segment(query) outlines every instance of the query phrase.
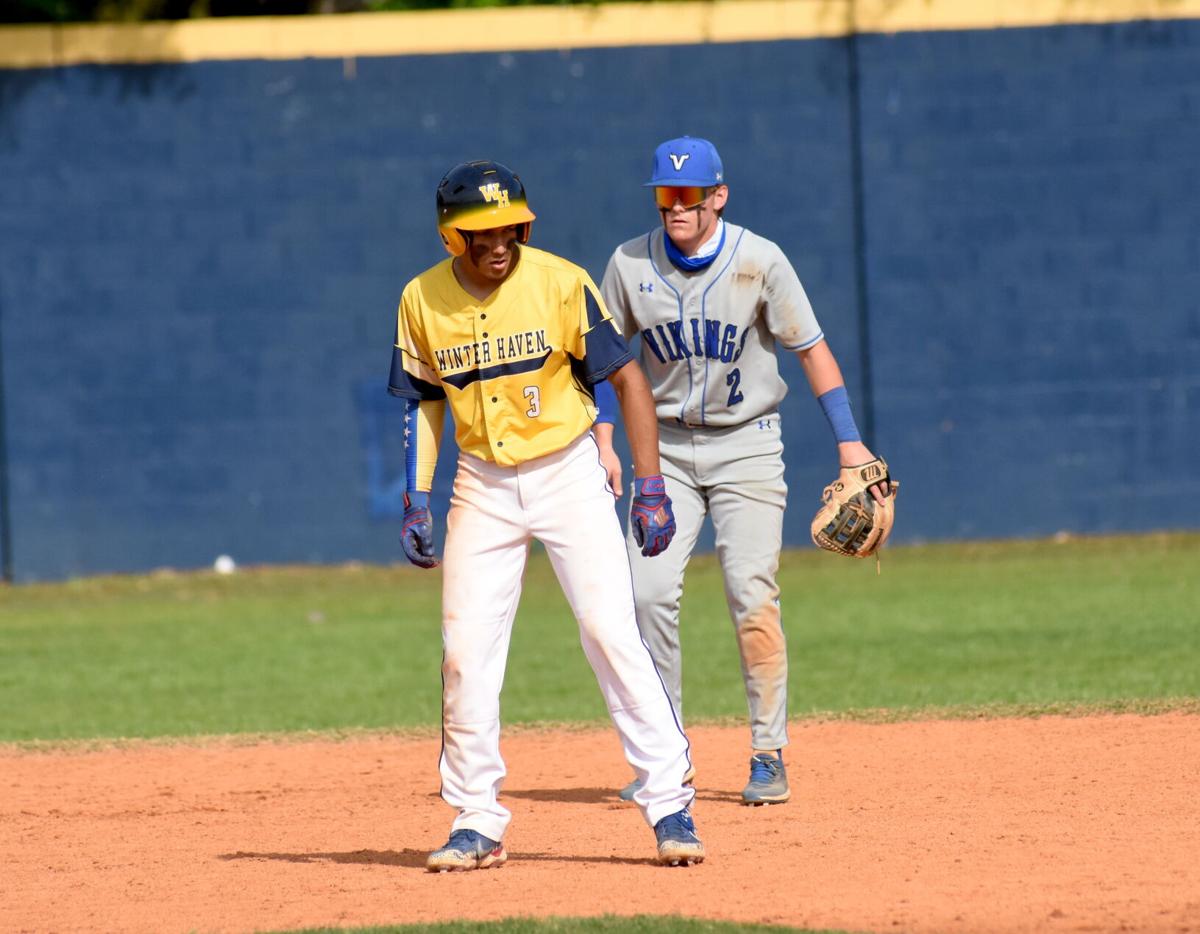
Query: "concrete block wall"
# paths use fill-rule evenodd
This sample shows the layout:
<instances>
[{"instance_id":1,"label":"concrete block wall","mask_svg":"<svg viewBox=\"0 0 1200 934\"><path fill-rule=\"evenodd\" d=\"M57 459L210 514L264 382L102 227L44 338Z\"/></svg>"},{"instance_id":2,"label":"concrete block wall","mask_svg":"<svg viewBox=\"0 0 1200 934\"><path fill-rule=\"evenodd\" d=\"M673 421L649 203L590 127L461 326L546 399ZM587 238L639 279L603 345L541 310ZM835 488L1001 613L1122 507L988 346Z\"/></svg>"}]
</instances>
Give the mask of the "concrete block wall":
<instances>
[{"instance_id":1,"label":"concrete block wall","mask_svg":"<svg viewBox=\"0 0 1200 934\"><path fill-rule=\"evenodd\" d=\"M869 36L860 39L863 68L864 169L872 349L881 446L909 478L903 507L908 533L932 537L998 537L1149 529L1200 525L1199 483L1188 468L1200 453L1200 125L1200 23L1193 21Z\"/></svg>"},{"instance_id":2,"label":"concrete block wall","mask_svg":"<svg viewBox=\"0 0 1200 934\"><path fill-rule=\"evenodd\" d=\"M656 222L641 185L655 143L686 131L718 142L733 190L728 217L778 241L793 259L859 404L866 396L859 358L847 39L534 52L329 59L0 70L0 329L9 490L10 565L17 580L207 564L220 552L244 562L395 560L401 467L398 403L384 393L397 297L407 278L441 258L433 226L433 190L443 171L463 158L496 157L523 174L536 212L535 242L584 264L598 279L612 246ZM1200 506L1184 467L1200 453L1199 199L1200 23L1180 22L860 36L865 243L877 444L905 483L897 541L1200 525ZM792 502L786 535L799 546L834 457L831 438L793 360L784 367L796 388L784 405ZM435 502L444 508L453 469L446 451Z\"/></svg>"}]
</instances>

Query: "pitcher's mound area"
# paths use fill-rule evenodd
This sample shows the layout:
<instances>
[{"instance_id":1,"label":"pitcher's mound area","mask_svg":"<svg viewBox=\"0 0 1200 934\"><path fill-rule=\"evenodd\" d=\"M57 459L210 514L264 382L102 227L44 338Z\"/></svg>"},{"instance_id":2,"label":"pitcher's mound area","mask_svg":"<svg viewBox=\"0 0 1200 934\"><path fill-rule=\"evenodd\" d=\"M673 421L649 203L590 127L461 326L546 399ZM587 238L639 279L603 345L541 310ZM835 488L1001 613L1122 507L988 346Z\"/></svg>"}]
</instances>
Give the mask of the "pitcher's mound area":
<instances>
[{"instance_id":1,"label":"pitcher's mound area","mask_svg":"<svg viewBox=\"0 0 1200 934\"><path fill-rule=\"evenodd\" d=\"M875 932L1200 932L1200 716L1175 715L918 722L883 725L836 722L794 723L787 758L794 796L788 805L750 809L739 804L749 755L746 729L696 728L691 731L698 792L694 815L710 856L701 866L670 869L653 864L654 838L635 807L618 801L614 792L630 778L613 731L510 732L503 743L509 771L503 798L514 814L505 868L440 876L423 871L425 853L445 841L453 813L437 798L439 740L384 737L328 742L219 742L204 746L145 744L94 752L0 752L0 929L6 932L249 931L548 915L661 914Z\"/></svg>"}]
</instances>

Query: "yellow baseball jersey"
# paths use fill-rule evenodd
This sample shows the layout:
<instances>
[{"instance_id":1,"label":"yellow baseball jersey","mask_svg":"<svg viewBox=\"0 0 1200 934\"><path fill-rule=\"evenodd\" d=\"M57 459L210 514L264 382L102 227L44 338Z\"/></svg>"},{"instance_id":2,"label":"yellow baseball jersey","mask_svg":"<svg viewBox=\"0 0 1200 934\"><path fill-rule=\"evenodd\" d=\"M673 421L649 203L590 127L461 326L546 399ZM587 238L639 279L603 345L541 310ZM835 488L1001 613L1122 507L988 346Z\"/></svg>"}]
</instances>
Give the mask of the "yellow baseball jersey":
<instances>
[{"instance_id":1,"label":"yellow baseball jersey","mask_svg":"<svg viewBox=\"0 0 1200 934\"><path fill-rule=\"evenodd\" d=\"M487 299L479 300L463 289L454 275L449 258L407 283L399 307L389 389L393 395L422 402L447 399L455 424L456 443L463 452L508 467L560 450L589 429L597 416L592 387L633 359L588 273L579 266L544 251L522 245L513 272Z\"/></svg>"}]
</instances>

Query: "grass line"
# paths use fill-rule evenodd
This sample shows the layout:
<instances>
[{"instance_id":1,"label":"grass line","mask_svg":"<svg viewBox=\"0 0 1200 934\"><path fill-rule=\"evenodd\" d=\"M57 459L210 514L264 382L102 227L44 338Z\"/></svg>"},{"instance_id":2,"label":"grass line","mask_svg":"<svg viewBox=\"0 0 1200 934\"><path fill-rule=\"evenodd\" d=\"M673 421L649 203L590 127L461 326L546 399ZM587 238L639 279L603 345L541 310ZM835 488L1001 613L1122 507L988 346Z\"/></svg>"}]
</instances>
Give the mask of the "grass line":
<instances>
[{"instance_id":1,"label":"grass line","mask_svg":"<svg viewBox=\"0 0 1200 934\"><path fill-rule=\"evenodd\" d=\"M208 573L108 577L0 589L0 742L41 749L47 744L191 737L196 743L239 734L248 743L379 735L436 736L440 722L440 575L404 566L347 565L335 567L262 567L223 577ZM785 552L779 574L790 665L789 700L792 719L898 720L1095 713L1195 712L1200 692L1200 641L1194 635L1200 596L1200 533L1159 534L1050 541L948 543L888 549L881 578L870 563L847 561L811 550ZM534 553L527 568L502 700L505 729L567 724L586 730L608 724L606 709L579 645L579 633L544 554ZM688 723L745 723L745 693L719 565L707 554L690 562L681 610L685 714Z\"/></svg>"},{"instance_id":2,"label":"grass line","mask_svg":"<svg viewBox=\"0 0 1200 934\"><path fill-rule=\"evenodd\" d=\"M845 722L882 725L947 720L989 720L1049 717L1078 718L1129 715L1148 717L1175 714L1200 717L1200 698L1184 697L1155 700L1130 700L1091 704L996 705L828 711L788 720L792 728L812 723ZM289 745L384 740L408 741L437 739L438 731L430 728L399 729L346 729L134 738L104 738L0 742L0 756L24 753L64 753L73 754L153 747L239 748L260 745ZM540 721L513 724L504 728L507 735L611 731L610 720L560 722ZM747 718L724 717L691 719L687 726L747 728Z\"/></svg>"},{"instance_id":3,"label":"grass line","mask_svg":"<svg viewBox=\"0 0 1200 934\"><path fill-rule=\"evenodd\" d=\"M311 928L291 934L846 934L828 930L820 931L775 925L746 924L669 916L651 916L641 915L626 917L606 915L592 918L540 918L516 917L494 922L455 922L360 928Z\"/></svg>"}]
</instances>

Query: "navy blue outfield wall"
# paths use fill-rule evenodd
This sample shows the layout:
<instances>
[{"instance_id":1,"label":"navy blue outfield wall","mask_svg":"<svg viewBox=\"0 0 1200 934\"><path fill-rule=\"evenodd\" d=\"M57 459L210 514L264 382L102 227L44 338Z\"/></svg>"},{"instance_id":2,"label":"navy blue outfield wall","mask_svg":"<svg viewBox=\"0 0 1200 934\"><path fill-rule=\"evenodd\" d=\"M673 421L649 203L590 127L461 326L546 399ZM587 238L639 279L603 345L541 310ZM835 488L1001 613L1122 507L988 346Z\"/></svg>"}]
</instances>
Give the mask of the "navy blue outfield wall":
<instances>
[{"instance_id":1,"label":"navy blue outfield wall","mask_svg":"<svg viewBox=\"0 0 1200 934\"><path fill-rule=\"evenodd\" d=\"M1170 22L856 37L861 91L861 179L853 178L849 39L550 52L363 58L349 74L340 60L245 61L0 71L0 352L7 461L7 562L16 580L206 564L224 552L243 562L396 561L402 466L398 402L385 393L396 301L406 279L442 257L434 230L433 189L444 170L462 158L493 157L516 167L530 188L536 244L577 260L599 278L612 246L656 222L641 185L655 142L684 132L711 137L721 147L733 193L727 216L780 242L797 267L857 402L874 397L877 444L904 483L896 541L1200 526L1200 441L1200 22ZM832 439L793 359L784 368L796 388L783 407L792 497L786 536L798 546L835 462ZM452 472L451 449L439 469L437 502L444 509ZM855 238L855 183L861 184L864 238ZM858 295L855 259L861 249L868 288ZM873 392L858 361L867 339Z\"/></svg>"}]
</instances>

